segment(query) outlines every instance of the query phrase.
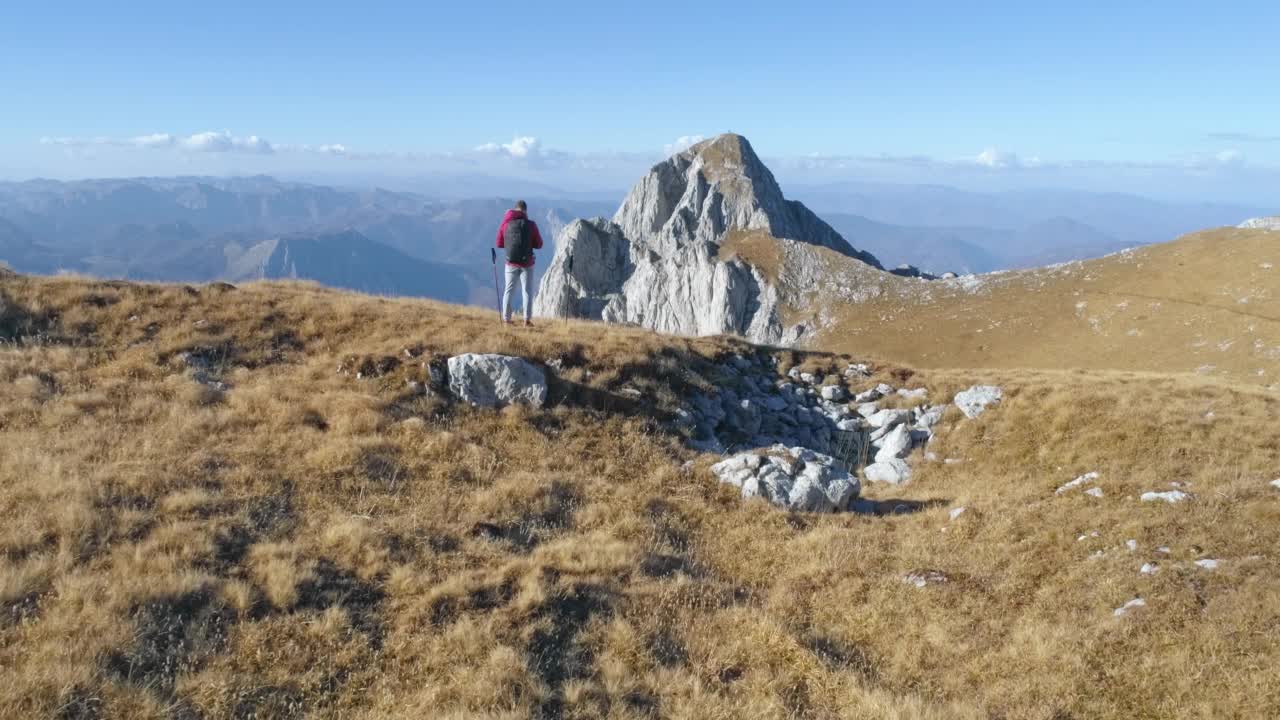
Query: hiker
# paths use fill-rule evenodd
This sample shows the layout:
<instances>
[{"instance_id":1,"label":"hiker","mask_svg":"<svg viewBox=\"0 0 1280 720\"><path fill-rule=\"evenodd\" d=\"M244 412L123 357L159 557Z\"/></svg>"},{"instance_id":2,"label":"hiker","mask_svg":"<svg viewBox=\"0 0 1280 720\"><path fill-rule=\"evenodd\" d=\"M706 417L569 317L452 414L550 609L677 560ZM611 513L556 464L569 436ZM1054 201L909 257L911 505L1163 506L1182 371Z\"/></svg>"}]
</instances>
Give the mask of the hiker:
<instances>
[{"instance_id":1,"label":"hiker","mask_svg":"<svg viewBox=\"0 0 1280 720\"><path fill-rule=\"evenodd\" d=\"M506 250L505 287L502 299L502 319L504 324L510 324L512 311L512 297L518 281L521 289L524 324L531 327L533 272L535 258L533 250L543 248L543 243L537 224L527 218L527 206L524 200L518 200L513 209L507 211L497 232L496 247Z\"/></svg>"}]
</instances>

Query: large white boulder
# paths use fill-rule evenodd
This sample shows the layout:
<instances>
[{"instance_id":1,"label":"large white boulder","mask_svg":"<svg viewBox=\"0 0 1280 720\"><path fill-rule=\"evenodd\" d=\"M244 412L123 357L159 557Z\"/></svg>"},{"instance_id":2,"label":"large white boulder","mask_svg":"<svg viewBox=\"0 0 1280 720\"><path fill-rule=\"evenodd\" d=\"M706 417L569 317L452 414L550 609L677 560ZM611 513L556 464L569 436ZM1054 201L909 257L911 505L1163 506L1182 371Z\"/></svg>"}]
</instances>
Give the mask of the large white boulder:
<instances>
[{"instance_id":1,"label":"large white boulder","mask_svg":"<svg viewBox=\"0 0 1280 720\"><path fill-rule=\"evenodd\" d=\"M866 478L869 482L881 482L893 485L902 485L909 482L912 474L910 468L905 461L897 458L893 458L883 461L879 461L865 467L863 471Z\"/></svg>"},{"instance_id":2,"label":"large white boulder","mask_svg":"<svg viewBox=\"0 0 1280 720\"><path fill-rule=\"evenodd\" d=\"M780 507L795 511L824 512L845 511L860 491L860 481L837 464L834 458L802 447L787 448L775 445L768 455L744 453L731 457L712 466L711 470L721 481L739 488L744 499L759 496Z\"/></svg>"},{"instance_id":3,"label":"large white boulder","mask_svg":"<svg viewBox=\"0 0 1280 720\"><path fill-rule=\"evenodd\" d=\"M957 394L954 399L955 405L969 418L975 418L982 414L989 405L1000 403L1003 397L1003 392L1001 388L994 386L977 385Z\"/></svg>"},{"instance_id":4,"label":"large white boulder","mask_svg":"<svg viewBox=\"0 0 1280 720\"><path fill-rule=\"evenodd\" d=\"M478 407L499 407L515 403L521 403L540 408L546 401L548 389L545 374L542 369L522 358L496 354L468 353L448 358L449 391L457 398Z\"/></svg>"},{"instance_id":5,"label":"large white boulder","mask_svg":"<svg viewBox=\"0 0 1280 720\"><path fill-rule=\"evenodd\" d=\"M878 443L878 450L875 456L875 461L880 462L904 458L911 453L913 445L913 436L910 428L905 424L900 424L880 439Z\"/></svg>"},{"instance_id":6,"label":"large white boulder","mask_svg":"<svg viewBox=\"0 0 1280 720\"><path fill-rule=\"evenodd\" d=\"M876 412L866 418L867 423L872 427L877 428L891 428L909 420L911 416L911 411L904 409L884 409Z\"/></svg>"}]
</instances>

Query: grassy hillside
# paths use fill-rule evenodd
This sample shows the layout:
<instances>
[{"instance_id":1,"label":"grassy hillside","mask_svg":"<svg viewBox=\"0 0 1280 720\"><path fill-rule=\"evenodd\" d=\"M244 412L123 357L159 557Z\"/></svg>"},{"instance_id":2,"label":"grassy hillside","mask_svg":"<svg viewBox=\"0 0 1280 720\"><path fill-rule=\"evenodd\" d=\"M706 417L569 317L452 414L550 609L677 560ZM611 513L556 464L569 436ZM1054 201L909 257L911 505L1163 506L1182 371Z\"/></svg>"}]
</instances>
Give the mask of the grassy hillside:
<instances>
[{"instance_id":1,"label":"grassy hillside","mask_svg":"<svg viewBox=\"0 0 1280 720\"><path fill-rule=\"evenodd\" d=\"M547 323L531 331L502 329L491 314L427 302L362 297L295 284L185 287L8 277L0 283L0 539L0 717L686 718L981 718L1275 717L1280 711L1275 671L1280 658L1280 491L1268 485L1280 472L1276 394L1222 377L1128 372L880 368L875 379L927 387L939 399L978 380L1004 385L1007 401L971 422L951 408L931 449L956 463L923 462L907 488L868 488L882 515L790 515L759 502L743 503L660 423L687 388L714 386L718 355L758 350L724 339L687 340L588 323ZM462 351L497 351L561 365L547 409L475 410L407 391L429 359ZM988 347L919 357L920 364L997 363L999 344ZM1183 504L1141 503L1136 495L1176 483L1195 497ZM1103 498L1054 489L1088 470L1099 472ZM849 357L782 353L782 366L843 367ZM943 313L940 300L883 326L909 329ZM1083 301L1115 304L1101 268ZM847 345L906 355L907 344L871 346L871 332ZM903 577L937 570L948 582L917 587ZM1177 282L1148 290L1172 313ZM1137 596L1147 605L1118 618L1113 611ZM1237 315L1207 307L1214 329ZM1273 313L1274 299L1258 297L1248 310ZM1064 288L1051 302L1078 303Z\"/></svg>"},{"instance_id":2,"label":"grassy hillside","mask_svg":"<svg viewBox=\"0 0 1280 720\"><path fill-rule=\"evenodd\" d=\"M1256 230L1218 229L1097 259L1038 269L932 282L886 276L818 249L827 271L820 287L806 289L799 304L807 309L794 315L826 328L814 344L832 350L867 353L923 368L1020 368L1153 371L1199 374L1267 386L1280 384L1280 234ZM856 298L842 300L835 288L842 285L857 288Z\"/></svg>"}]
</instances>

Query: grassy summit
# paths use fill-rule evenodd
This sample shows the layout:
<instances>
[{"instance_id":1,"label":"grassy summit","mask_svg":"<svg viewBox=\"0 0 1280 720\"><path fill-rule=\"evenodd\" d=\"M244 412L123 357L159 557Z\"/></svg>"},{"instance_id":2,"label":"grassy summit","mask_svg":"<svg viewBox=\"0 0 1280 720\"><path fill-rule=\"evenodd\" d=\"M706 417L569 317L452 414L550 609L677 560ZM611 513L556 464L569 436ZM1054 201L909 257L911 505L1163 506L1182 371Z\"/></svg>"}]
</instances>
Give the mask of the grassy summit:
<instances>
[{"instance_id":1,"label":"grassy summit","mask_svg":"<svg viewBox=\"0 0 1280 720\"><path fill-rule=\"evenodd\" d=\"M501 329L491 313L422 301L378 299L294 284L185 287L0 276L0 717L676 718L813 717L983 718L1271 717L1280 713L1280 556L1280 449L1276 393L1226 376L1063 368L973 370L880 363L867 381L926 387L939 401L977 381L1002 385L1007 399L974 421L950 408L911 486L866 488L883 515L789 515L758 501L744 503L662 424L688 392L721 383L716 361L727 353L766 353L821 373L863 358L754 348L729 339L682 339L591 323L545 323L533 331ZM476 410L410 391L407 382L425 380L424 362L463 351L508 353L560 366L547 409ZM1142 492L1171 490L1174 481L1194 498L1178 505L1139 501ZM1098 481L1058 494L1056 488L1092 470ZM1218 331L1222 311L1210 309L1198 332ZM1146 603L1120 616L1114 611L1137 597ZM918 588L904 577L946 578Z\"/></svg>"}]
</instances>

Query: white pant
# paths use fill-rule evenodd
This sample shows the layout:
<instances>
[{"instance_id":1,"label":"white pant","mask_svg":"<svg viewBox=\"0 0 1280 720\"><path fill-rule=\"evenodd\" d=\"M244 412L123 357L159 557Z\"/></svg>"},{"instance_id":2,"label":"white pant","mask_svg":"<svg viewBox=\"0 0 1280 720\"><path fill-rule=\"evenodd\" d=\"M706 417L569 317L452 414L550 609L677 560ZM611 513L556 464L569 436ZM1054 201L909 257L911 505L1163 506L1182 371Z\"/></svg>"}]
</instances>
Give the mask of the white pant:
<instances>
[{"instance_id":1,"label":"white pant","mask_svg":"<svg viewBox=\"0 0 1280 720\"><path fill-rule=\"evenodd\" d=\"M533 266L526 268L507 265L505 271L505 290L503 294L503 319L510 321L512 313L512 301L518 281L521 289L523 315L526 321L532 318L532 286Z\"/></svg>"}]
</instances>

